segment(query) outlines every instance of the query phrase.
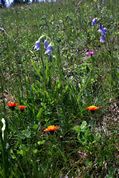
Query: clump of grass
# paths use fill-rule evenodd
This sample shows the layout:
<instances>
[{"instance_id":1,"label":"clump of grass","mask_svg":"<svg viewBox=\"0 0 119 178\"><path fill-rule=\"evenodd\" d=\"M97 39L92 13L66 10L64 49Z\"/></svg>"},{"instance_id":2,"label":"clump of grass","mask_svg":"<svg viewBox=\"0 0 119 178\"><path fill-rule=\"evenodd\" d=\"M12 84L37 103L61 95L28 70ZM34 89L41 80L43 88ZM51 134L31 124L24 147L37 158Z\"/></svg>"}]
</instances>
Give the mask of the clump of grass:
<instances>
[{"instance_id":1,"label":"clump of grass","mask_svg":"<svg viewBox=\"0 0 119 178\"><path fill-rule=\"evenodd\" d=\"M28 6L20 6L9 9L1 9L0 14L1 29L0 34L1 47L0 50L1 55L0 70L0 82L1 80L0 93L1 97L0 102L0 116L6 120L6 127L4 133L4 140L2 137L2 122L0 122L0 130L1 139L0 154L2 158L0 161L0 177L7 177L66 177L116 177L118 173L117 167L118 147L117 127L112 129L110 124L111 134L108 134L102 124L103 116L108 110L110 100L118 100L119 74L118 65L119 61L117 39L118 41L118 31L117 27L118 21L118 12L114 2L110 1L101 3L100 1L89 1L87 2L70 0L70 3L66 1L59 3L52 3L35 4ZM93 26L91 21L97 17L97 24ZM100 33L104 38L103 43L100 42ZM108 29L104 33L104 27ZM100 27L102 31L98 32Z\"/></svg>"}]
</instances>

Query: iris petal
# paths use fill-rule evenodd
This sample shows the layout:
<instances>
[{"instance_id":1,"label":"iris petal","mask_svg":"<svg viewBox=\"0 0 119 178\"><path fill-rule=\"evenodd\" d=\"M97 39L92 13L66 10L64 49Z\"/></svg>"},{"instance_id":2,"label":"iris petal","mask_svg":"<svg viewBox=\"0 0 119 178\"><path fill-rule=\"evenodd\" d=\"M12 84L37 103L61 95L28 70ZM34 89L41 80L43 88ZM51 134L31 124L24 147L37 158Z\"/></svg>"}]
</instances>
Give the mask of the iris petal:
<instances>
[{"instance_id":1,"label":"iris petal","mask_svg":"<svg viewBox=\"0 0 119 178\"><path fill-rule=\"evenodd\" d=\"M102 35L100 38L100 42L103 43L105 42L105 37L106 39L105 35Z\"/></svg>"},{"instance_id":2,"label":"iris petal","mask_svg":"<svg viewBox=\"0 0 119 178\"><path fill-rule=\"evenodd\" d=\"M51 44L50 43L47 47L46 52L45 50L45 54L51 55L51 54L53 50L53 48Z\"/></svg>"},{"instance_id":3,"label":"iris petal","mask_svg":"<svg viewBox=\"0 0 119 178\"><path fill-rule=\"evenodd\" d=\"M97 21L97 18L95 18L93 19L91 25L92 23L92 26L96 25Z\"/></svg>"},{"instance_id":4,"label":"iris petal","mask_svg":"<svg viewBox=\"0 0 119 178\"><path fill-rule=\"evenodd\" d=\"M44 47L46 50L49 44L47 40L44 40Z\"/></svg>"},{"instance_id":5,"label":"iris petal","mask_svg":"<svg viewBox=\"0 0 119 178\"><path fill-rule=\"evenodd\" d=\"M34 49L38 51L39 49L40 51L40 41L36 41L34 48Z\"/></svg>"}]
</instances>

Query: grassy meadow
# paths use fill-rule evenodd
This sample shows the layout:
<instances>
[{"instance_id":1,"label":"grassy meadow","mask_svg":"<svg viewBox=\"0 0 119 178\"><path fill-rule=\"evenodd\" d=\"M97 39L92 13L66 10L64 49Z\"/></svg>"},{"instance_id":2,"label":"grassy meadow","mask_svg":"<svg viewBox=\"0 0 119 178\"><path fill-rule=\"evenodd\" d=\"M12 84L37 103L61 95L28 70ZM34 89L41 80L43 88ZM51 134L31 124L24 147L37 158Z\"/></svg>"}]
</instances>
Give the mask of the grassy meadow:
<instances>
[{"instance_id":1,"label":"grassy meadow","mask_svg":"<svg viewBox=\"0 0 119 178\"><path fill-rule=\"evenodd\" d=\"M119 140L118 136L119 120L119 13L118 9L119 5L119 0L107 0L103 1L99 0L66 0L56 3L44 3L25 5L19 5L12 8L0 8L0 177L3 178L117 178L119 173Z\"/></svg>"}]
</instances>

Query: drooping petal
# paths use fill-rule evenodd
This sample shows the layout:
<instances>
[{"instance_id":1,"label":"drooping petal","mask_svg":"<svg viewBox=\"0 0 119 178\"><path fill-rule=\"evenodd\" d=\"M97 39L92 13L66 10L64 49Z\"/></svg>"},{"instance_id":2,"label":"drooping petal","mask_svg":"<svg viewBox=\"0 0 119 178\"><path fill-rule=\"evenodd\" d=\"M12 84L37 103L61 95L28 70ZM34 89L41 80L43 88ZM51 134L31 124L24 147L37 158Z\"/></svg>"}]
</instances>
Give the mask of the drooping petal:
<instances>
[{"instance_id":1,"label":"drooping petal","mask_svg":"<svg viewBox=\"0 0 119 178\"><path fill-rule=\"evenodd\" d=\"M50 43L47 47L46 52L45 50L45 54L51 55L53 50L53 48L51 44Z\"/></svg>"},{"instance_id":2,"label":"drooping petal","mask_svg":"<svg viewBox=\"0 0 119 178\"><path fill-rule=\"evenodd\" d=\"M100 22L99 29L102 30L104 29L102 28L104 28L102 24Z\"/></svg>"},{"instance_id":3,"label":"drooping petal","mask_svg":"<svg viewBox=\"0 0 119 178\"><path fill-rule=\"evenodd\" d=\"M100 38L100 42L103 43L104 43L106 39L105 35L102 35Z\"/></svg>"},{"instance_id":4,"label":"drooping petal","mask_svg":"<svg viewBox=\"0 0 119 178\"><path fill-rule=\"evenodd\" d=\"M38 51L39 49L40 51L40 41L39 40L35 42L35 44L34 49Z\"/></svg>"},{"instance_id":5,"label":"drooping petal","mask_svg":"<svg viewBox=\"0 0 119 178\"><path fill-rule=\"evenodd\" d=\"M96 25L97 21L97 18L95 18L93 19L91 25L92 23L92 26Z\"/></svg>"},{"instance_id":6,"label":"drooping petal","mask_svg":"<svg viewBox=\"0 0 119 178\"><path fill-rule=\"evenodd\" d=\"M106 35L107 30L108 29L104 27L103 30L103 31Z\"/></svg>"},{"instance_id":7,"label":"drooping petal","mask_svg":"<svg viewBox=\"0 0 119 178\"><path fill-rule=\"evenodd\" d=\"M49 44L47 40L44 40L44 47L46 50Z\"/></svg>"},{"instance_id":8,"label":"drooping petal","mask_svg":"<svg viewBox=\"0 0 119 178\"><path fill-rule=\"evenodd\" d=\"M106 35L107 31L107 29L101 24L100 23L98 32L102 33L100 34L102 35Z\"/></svg>"}]
</instances>

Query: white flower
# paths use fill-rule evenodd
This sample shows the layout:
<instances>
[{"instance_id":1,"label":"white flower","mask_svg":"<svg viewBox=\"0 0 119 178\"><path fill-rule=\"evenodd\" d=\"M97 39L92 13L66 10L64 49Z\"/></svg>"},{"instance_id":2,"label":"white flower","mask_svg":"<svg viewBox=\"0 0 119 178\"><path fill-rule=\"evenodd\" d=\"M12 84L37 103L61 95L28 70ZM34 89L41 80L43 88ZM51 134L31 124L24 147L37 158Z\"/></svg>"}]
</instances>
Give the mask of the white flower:
<instances>
[{"instance_id":1,"label":"white flower","mask_svg":"<svg viewBox=\"0 0 119 178\"><path fill-rule=\"evenodd\" d=\"M3 126L1 130L2 130L2 138L4 141L4 133L6 126L6 122L4 118L3 117L1 121L3 124Z\"/></svg>"}]
</instances>

